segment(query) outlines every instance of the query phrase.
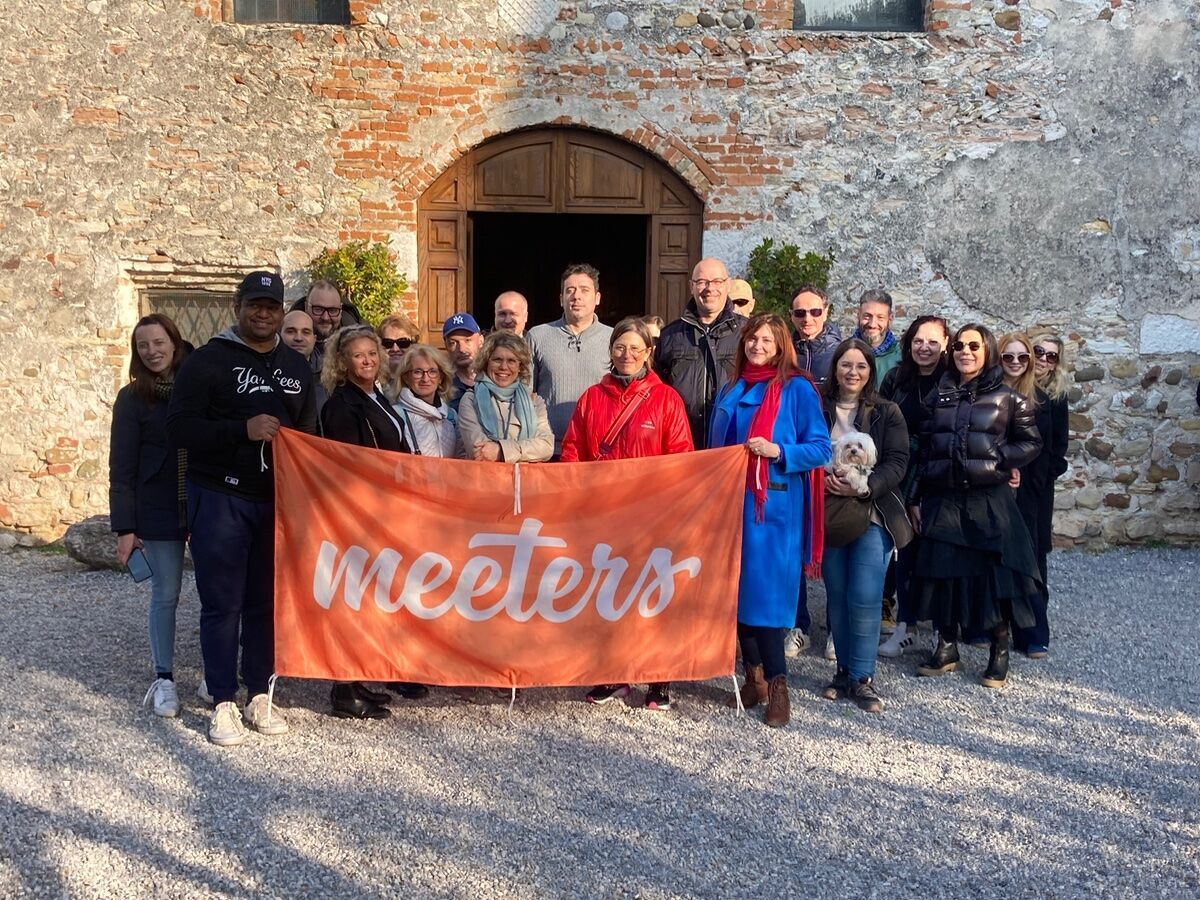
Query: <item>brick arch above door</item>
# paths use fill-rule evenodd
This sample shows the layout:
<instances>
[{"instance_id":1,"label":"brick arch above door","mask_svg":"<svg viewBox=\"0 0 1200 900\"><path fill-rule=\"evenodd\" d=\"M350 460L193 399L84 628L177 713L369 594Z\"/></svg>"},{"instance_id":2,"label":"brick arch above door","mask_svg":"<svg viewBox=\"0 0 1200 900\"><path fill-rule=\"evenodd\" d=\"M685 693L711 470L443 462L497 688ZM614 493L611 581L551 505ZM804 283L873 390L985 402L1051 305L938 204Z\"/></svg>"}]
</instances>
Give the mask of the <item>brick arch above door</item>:
<instances>
[{"instance_id":1,"label":"brick arch above door","mask_svg":"<svg viewBox=\"0 0 1200 900\"><path fill-rule=\"evenodd\" d=\"M704 204L687 183L660 160L634 144L603 133L575 127L541 127L510 133L483 143L451 164L423 193L418 204L418 298L421 321L431 339L439 339L442 323L452 312L472 308L472 254L471 213L576 214L634 215L648 218L646 257L646 312L669 320L678 316L687 300L690 268L700 257Z\"/></svg>"}]
</instances>

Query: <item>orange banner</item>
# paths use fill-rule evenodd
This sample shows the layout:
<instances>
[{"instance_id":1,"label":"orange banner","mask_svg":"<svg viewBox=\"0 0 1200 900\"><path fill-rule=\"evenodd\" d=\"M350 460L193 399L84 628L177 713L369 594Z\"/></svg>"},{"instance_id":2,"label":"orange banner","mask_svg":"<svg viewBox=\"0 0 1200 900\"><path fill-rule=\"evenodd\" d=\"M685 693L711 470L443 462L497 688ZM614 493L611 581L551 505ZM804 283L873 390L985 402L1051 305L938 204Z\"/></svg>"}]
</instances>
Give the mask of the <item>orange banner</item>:
<instances>
[{"instance_id":1,"label":"orange banner","mask_svg":"<svg viewBox=\"0 0 1200 900\"><path fill-rule=\"evenodd\" d=\"M272 445L276 479L275 669L282 676L493 687L561 686L704 679L733 673L746 451L737 447L637 460L512 465L410 456L332 442L283 429Z\"/></svg>"}]
</instances>

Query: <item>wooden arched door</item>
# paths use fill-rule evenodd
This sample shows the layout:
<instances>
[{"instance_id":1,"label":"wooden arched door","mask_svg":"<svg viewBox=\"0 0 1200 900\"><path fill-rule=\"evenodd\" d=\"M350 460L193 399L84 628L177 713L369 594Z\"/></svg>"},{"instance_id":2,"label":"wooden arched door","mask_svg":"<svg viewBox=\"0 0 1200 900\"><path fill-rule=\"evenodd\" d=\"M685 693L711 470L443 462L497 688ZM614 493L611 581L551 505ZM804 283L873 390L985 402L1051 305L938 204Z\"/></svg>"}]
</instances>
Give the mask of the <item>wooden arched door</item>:
<instances>
[{"instance_id":1,"label":"wooden arched door","mask_svg":"<svg viewBox=\"0 0 1200 900\"><path fill-rule=\"evenodd\" d=\"M455 311L484 309L494 298L495 283L480 274L477 259L497 260L480 242L500 240L506 231L520 230L547 244L570 222L590 243L573 252L573 261L590 261L622 233L618 263L610 252L608 271L601 265L602 315L606 319L623 311L658 315L669 321L680 314L689 296L688 277L701 252L703 204L687 184L663 163L632 144L610 136L578 128L548 127L511 133L489 141L459 159L426 190L418 204L418 291L421 322L431 339L439 340L443 321ZM550 293L562 268L548 254L540 293ZM611 276L641 297L621 296L621 306L609 304ZM551 299L539 298L539 309L547 309ZM480 319L485 328L491 320L490 311Z\"/></svg>"}]
</instances>

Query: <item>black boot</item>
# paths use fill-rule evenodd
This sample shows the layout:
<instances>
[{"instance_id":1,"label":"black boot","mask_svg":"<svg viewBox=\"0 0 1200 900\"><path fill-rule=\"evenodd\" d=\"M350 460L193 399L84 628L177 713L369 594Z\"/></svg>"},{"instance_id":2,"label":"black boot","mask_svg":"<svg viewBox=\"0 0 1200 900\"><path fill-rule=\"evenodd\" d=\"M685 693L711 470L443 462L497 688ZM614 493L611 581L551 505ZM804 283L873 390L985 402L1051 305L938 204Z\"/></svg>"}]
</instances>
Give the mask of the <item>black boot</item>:
<instances>
[{"instance_id":1,"label":"black boot","mask_svg":"<svg viewBox=\"0 0 1200 900\"><path fill-rule=\"evenodd\" d=\"M425 697L429 694L429 689L423 684L408 682L392 682L387 684L387 687L396 692L401 698L409 700L421 699Z\"/></svg>"},{"instance_id":2,"label":"black boot","mask_svg":"<svg viewBox=\"0 0 1200 900\"><path fill-rule=\"evenodd\" d=\"M1008 673L1010 651L1009 646L1010 642L1008 629L1004 629L1002 633L994 635L991 646L988 666L981 678L981 683L986 687L997 689L1003 687L1006 682Z\"/></svg>"},{"instance_id":3,"label":"black boot","mask_svg":"<svg viewBox=\"0 0 1200 900\"><path fill-rule=\"evenodd\" d=\"M331 701L332 713L335 717L344 718L369 719L382 719L390 716L390 710L386 707L361 698L356 694L354 682L340 682L333 684L331 692Z\"/></svg>"},{"instance_id":4,"label":"black boot","mask_svg":"<svg viewBox=\"0 0 1200 900\"><path fill-rule=\"evenodd\" d=\"M939 631L936 649L931 657L925 663L917 666L917 676L936 676L955 671L960 668L960 659L956 642L947 642Z\"/></svg>"},{"instance_id":5,"label":"black boot","mask_svg":"<svg viewBox=\"0 0 1200 900\"><path fill-rule=\"evenodd\" d=\"M361 682L351 682L355 696L362 700L379 705L386 705L391 703L392 699L391 695L382 691L376 691L369 688Z\"/></svg>"}]
</instances>

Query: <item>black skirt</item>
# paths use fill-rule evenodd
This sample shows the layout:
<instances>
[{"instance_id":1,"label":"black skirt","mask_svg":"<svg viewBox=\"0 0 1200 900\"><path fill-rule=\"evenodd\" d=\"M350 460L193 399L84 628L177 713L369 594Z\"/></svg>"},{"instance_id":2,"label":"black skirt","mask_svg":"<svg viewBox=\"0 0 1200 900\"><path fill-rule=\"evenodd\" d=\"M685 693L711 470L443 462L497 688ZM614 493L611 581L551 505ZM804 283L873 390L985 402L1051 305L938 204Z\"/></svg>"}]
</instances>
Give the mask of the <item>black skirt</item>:
<instances>
[{"instance_id":1,"label":"black skirt","mask_svg":"<svg viewBox=\"0 0 1200 900\"><path fill-rule=\"evenodd\" d=\"M1005 484L932 495L922 502L922 531L910 587L911 603L918 620L930 619L946 639L953 639L961 627L963 632L977 634L990 631L1001 624L1013 623L1028 628L1036 624L1030 599L1040 593L1041 577L1031 537L1016 504L1014 491Z\"/></svg>"}]
</instances>

